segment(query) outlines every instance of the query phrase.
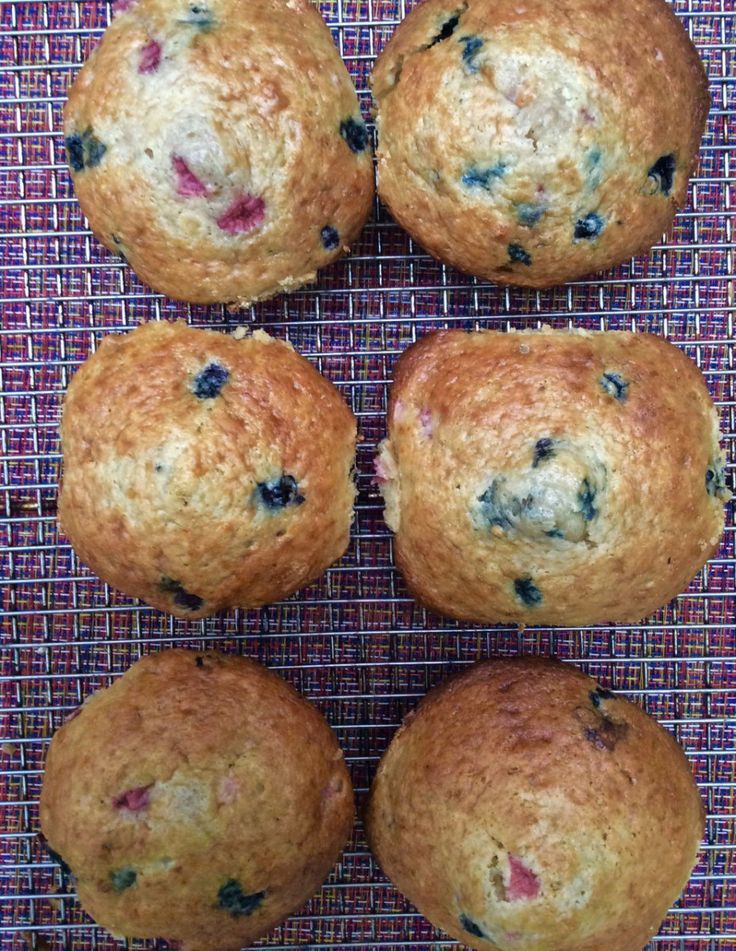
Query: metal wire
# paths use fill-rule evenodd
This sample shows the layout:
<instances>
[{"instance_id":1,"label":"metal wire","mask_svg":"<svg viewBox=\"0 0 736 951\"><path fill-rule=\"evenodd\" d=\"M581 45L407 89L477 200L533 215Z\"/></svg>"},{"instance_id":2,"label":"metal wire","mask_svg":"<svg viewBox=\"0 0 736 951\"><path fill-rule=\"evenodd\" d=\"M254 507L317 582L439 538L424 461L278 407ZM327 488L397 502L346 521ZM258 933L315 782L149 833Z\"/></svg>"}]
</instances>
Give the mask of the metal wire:
<instances>
[{"instance_id":1,"label":"metal wire","mask_svg":"<svg viewBox=\"0 0 736 951\"><path fill-rule=\"evenodd\" d=\"M540 325L649 330L667 336L699 364L720 410L727 449L732 454L736 435L734 336L734 226L736 46L732 0L677 0L674 5L707 63L713 102L698 173L674 231L650 253L595 279L540 293L482 284L435 263L399 229L379 205L354 254L325 273L316 288L267 302L242 315L172 303L151 292L92 238L73 196L61 142L61 109L68 83L109 19L107 3L6 0L0 6L0 279L3 321L0 330L0 534L3 586L0 737L0 939L2 949L116 948L115 940L87 920L38 841L37 801L46 746L54 730L88 693L120 674L140 653L176 644L246 652L279 671L321 708L339 733L361 800L380 756L405 712L450 670L487 654L556 653L632 696L676 734L691 760L707 807L707 836L695 874L651 946L664 951L736 951L736 688L733 512L719 553L679 598L641 625L598 626L584 629L510 629L462 625L428 614L410 599L392 566L391 543L371 481L371 456L384 431L387 389L396 355L424 332L438 326L524 327ZM356 413L364 439L358 453L360 495L351 549L324 579L280 605L188 623L163 616L109 589L78 562L55 526L60 398L74 370L107 332L128 330L144 320L184 317L197 325L229 329L245 321L287 337L339 386ZM452 947L386 881L368 853L359 819L352 841L321 893L260 945L278 949L306 943L313 949ZM404 0L323 0L321 8L357 85L365 115L369 114L368 74L372 61L406 11Z\"/></svg>"}]
</instances>

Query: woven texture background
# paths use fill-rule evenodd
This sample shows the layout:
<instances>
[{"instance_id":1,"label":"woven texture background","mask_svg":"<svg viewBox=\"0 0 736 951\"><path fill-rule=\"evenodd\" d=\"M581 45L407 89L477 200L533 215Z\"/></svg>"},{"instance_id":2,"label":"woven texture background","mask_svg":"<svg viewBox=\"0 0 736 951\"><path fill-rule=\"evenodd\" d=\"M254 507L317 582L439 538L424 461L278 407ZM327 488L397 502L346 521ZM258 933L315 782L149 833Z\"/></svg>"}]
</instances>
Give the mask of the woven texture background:
<instances>
[{"instance_id":1,"label":"woven texture background","mask_svg":"<svg viewBox=\"0 0 736 951\"><path fill-rule=\"evenodd\" d=\"M732 0L680 0L674 5L701 52L710 77L713 103L698 173L671 237L652 252L592 281L539 293L480 284L430 260L378 207L352 257L326 271L316 288L266 303L235 318L218 308L191 308L154 295L92 238L74 200L60 133L65 90L110 17L107 2L0 2L0 279L2 302L0 385L0 534L3 586L0 739L0 934L2 950L114 948L115 941L87 920L37 842L37 805L44 751L53 731L84 696L126 669L139 654L175 643L245 652L278 670L322 709L340 735L361 801L377 761L406 710L451 670L487 654L552 653L578 661L605 685L624 690L675 733L688 753L707 804L707 838L691 883L652 945L661 951L736 951L736 693L733 504L721 550L682 596L641 625L566 630L485 628L456 624L425 612L409 598L392 565L391 544L371 480L371 458L384 429L387 388L397 354L427 329L440 326L529 327L545 321L555 326L649 330L665 335L699 363L720 409L732 482L736 417L734 383L734 258L736 42ZM173 620L110 590L80 565L55 527L59 402L72 373L105 333L128 329L145 320L177 317L202 326L227 328L246 321L288 338L338 385L358 417L364 439L358 453L360 497L351 549L321 581L280 605L191 623ZM283 948L299 942L314 948L443 948L453 946L389 886L367 851L359 819L351 843L320 895L260 944ZM395 0L326 0L320 5L357 85L364 113L369 114L368 74L373 60L407 9Z\"/></svg>"}]
</instances>

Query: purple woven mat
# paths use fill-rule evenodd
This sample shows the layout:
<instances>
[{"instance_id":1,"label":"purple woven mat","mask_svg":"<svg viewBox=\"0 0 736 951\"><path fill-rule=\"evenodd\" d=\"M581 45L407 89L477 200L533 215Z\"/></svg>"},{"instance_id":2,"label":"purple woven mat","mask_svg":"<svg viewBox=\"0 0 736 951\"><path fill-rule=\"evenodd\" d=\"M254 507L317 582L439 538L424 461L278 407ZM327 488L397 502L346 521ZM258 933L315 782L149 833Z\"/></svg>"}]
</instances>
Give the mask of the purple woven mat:
<instances>
[{"instance_id":1,"label":"purple woven mat","mask_svg":"<svg viewBox=\"0 0 736 951\"><path fill-rule=\"evenodd\" d=\"M708 66L713 102L700 168L671 238L651 253L590 281L539 293L484 285L431 261L378 207L353 256L326 271L315 289L270 301L234 318L219 308L187 307L154 295L91 237L73 196L62 147L60 114L67 85L109 19L107 2L0 2L0 274L2 309L0 380L0 544L4 584L0 678L0 807L0 933L2 950L116 948L115 941L85 918L37 842L37 803L44 751L53 730L87 693L121 672L141 653L175 643L246 652L279 671L321 707L338 732L362 799L377 761L405 711L452 669L487 654L551 653L579 661L605 684L624 690L676 733L691 759L708 809L707 838L694 877L651 946L659 951L736 951L736 693L733 505L721 550L682 596L643 624L566 630L482 628L449 622L416 606L391 566L390 541L371 479L371 456L384 431L387 386L397 354L426 329L439 326L526 327L545 321L555 326L648 330L666 335L698 362L719 405L730 459L736 437L734 323L734 169L736 165L736 44L732 0L679 0L675 5ZM54 516L59 457L57 429L61 396L72 372L104 334L154 318L180 316L202 326L226 328L245 321L287 337L339 386L358 416L364 440L358 453L360 494L353 542L347 556L318 583L280 605L189 623L168 618L110 590L79 564L66 543L59 544ZM260 946L356 949L452 947L386 881L368 853L359 820L351 844L320 894ZM406 9L394 0L327 0L320 5L357 84L364 112L369 115L367 76L372 62Z\"/></svg>"}]
</instances>

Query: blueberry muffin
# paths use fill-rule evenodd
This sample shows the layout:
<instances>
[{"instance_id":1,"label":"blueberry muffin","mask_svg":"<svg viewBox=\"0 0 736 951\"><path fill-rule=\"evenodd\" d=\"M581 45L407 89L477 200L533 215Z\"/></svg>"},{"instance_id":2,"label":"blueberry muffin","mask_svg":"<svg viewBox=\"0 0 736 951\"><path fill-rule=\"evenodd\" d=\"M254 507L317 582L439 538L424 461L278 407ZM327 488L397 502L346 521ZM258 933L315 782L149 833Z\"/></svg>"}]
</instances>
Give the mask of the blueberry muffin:
<instances>
[{"instance_id":1,"label":"blueberry muffin","mask_svg":"<svg viewBox=\"0 0 736 951\"><path fill-rule=\"evenodd\" d=\"M658 928L659 923L684 886L693 867L704 828L704 811L686 758L675 740L640 708L602 688L582 672L556 662L527 658L479 663L432 691L404 722L381 761L372 789L367 818L369 841L385 873L433 924L477 951L639 951Z\"/></svg>"},{"instance_id":2,"label":"blueberry muffin","mask_svg":"<svg viewBox=\"0 0 736 951\"><path fill-rule=\"evenodd\" d=\"M74 376L64 400L61 426L63 473L58 505L59 521L80 559L110 585L180 617L198 618L229 607L255 607L283 598L314 579L343 554L348 544L354 497L355 419L336 389L289 345L260 331L243 338L188 327L185 323L149 323L126 335L108 336Z\"/></svg>"},{"instance_id":3,"label":"blueberry muffin","mask_svg":"<svg viewBox=\"0 0 736 951\"><path fill-rule=\"evenodd\" d=\"M426 0L409 14L379 57L372 76L378 134L378 194L407 231L435 257L469 273L500 283L545 287L609 267L651 247L671 225L676 209L684 204L709 106L706 74L691 41L664 0L556 0L462 0Z\"/></svg>"},{"instance_id":4,"label":"blueberry muffin","mask_svg":"<svg viewBox=\"0 0 736 951\"><path fill-rule=\"evenodd\" d=\"M728 499L716 412L698 368L675 346L649 334L547 330L516 333L451 331L430 335L408 349L398 361L390 398L387 438L376 461L378 482L386 504L385 521L395 533L396 560L413 595L439 613L469 621L578 626L606 621L637 621L679 594L717 548L724 526L724 504Z\"/></svg>"},{"instance_id":5,"label":"blueberry muffin","mask_svg":"<svg viewBox=\"0 0 736 951\"><path fill-rule=\"evenodd\" d=\"M323 20L309 0L136 0L117 4L120 11L70 89L64 116L65 145L76 194L95 235L111 250L126 259L144 282L173 298L202 303L223 302L240 307L315 280L317 271L347 251L363 226L373 199L373 171L367 131L359 112L355 90Z\"/></svg>"},{"instance_id":6,"label":"blueberry muffin","mask_svg":"<svg viewBox=\"0 0 736 951\"><path fill-rule=\"evenodd\" d=\"M346 842L353 820L353 795L349 776L334 734L318 711L279 677L254 662L241 657L171 649L140 660L112 686L93 694L53 738L48 752L40 804L41 827L48 845L73 874L81 906L98 922L120 937L161 937L183 943L185 951L238 951L299 908L321 885Z\"/></svg>"}]
</instances>

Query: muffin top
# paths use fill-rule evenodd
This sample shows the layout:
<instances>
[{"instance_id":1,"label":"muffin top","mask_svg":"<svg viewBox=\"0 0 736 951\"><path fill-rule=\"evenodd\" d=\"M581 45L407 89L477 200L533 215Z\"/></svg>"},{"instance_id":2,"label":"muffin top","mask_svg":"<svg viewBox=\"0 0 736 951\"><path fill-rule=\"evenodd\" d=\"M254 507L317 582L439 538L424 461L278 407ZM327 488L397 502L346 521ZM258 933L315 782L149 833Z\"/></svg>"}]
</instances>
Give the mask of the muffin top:
<instances>
[{"instance_id":1,"label":"muffin top","mask_svg":"<svg viewBox=\"0 0 736 951\"><path fill-rule=\"evenodd\" d=\"M728 499L716 412L699 369L677 348L653 334L553 330L516 333L451 331L429 335L405 351L397 364L390 398L388 436L378 460L380 487L386 501L385 520L396 533L395 556L411 590L434 610L467 620L580 625L608 620L638 620L680 593L718 545L724 525L724 502Z\"/></svg>"},{"instance_id":2,"label":"muffin top","mask_svg":"<svg viewBox=\"0 0 736 951\"><path fill-rule=\"evenodd\" d=\"M209 652L167 650L143 658L110 687L93 694L53 738L48 752L41 802L41 827L50 847L62 857L74 875L81 904L100 923L117 935L183 940L188 951L237 949L264 933L297 908L319 887L348 836L354 812L350 779L334 734L318 711L280 678L251 660Z\"/></svg>"},{"instance_id":3,"label":"muffin top","mask_svg":"<svg viewBox=\"0 0 736 951\"><path fill-rule=\"evenodd\" d=\"M356 239L370 208L373 191L373 171L367 131L361 118L354 88L320 14L308 0L196 0L136 0L125 4L71 87L64 115L65 142L77 197L97 237L111 250L124 256L144 282L172 297L195 302L243 305L307 283Z\"/></svg>"},{"instance_id":4,"label":"muffin top","mask_svg":"<svg viewBox=\"0 0 736 951\"><path fill-rule=\"evenodd\" d=\"M371 79L377 107L379 193L400 223L434 256L474 275L503 283L544 287L611 266L652 245L670 225L676 209L684 203L710 101L702 63L681 24L663 0L632 0L623 5L600 0L462 0L427 0L408 14L378 59Z\"/></svg>"},{"instance_id":5,"label":"muffin top","mask_svg":"<svg viewBox=\"0 0 736 951\"><path fill-rule=\"evenodd\" d=\"M619 951L640 951L684 885L694 863L703 827L703 808L685 756L673 738L638 707L604 689L577 669L547 659L498 659L474 665L431 692L400 728L381 762L372 791L368 815L369 839L386 874L431 921L478 951L541 951L615 948Z\"/></svg>"},{"instance_id":6,"label":"muffin top","mask_svg":"<svg viewBox=\"0 0 736 951\"><path fill-rule=\"evenodd\" d=\"M58 507L60 523L80 558L108 583L157 607L185 617L200 617L229 606L257 606L285 596L314 578L343 553L348 542L355 488L352 478L356 433L355 419L337 390L289 345L259 331L241 338L192 328L181 322L150 322L125 335L109 335L74 376L65 397L62 418L63 475Z\"/></svg>"}]
</instances>

